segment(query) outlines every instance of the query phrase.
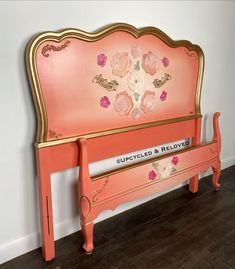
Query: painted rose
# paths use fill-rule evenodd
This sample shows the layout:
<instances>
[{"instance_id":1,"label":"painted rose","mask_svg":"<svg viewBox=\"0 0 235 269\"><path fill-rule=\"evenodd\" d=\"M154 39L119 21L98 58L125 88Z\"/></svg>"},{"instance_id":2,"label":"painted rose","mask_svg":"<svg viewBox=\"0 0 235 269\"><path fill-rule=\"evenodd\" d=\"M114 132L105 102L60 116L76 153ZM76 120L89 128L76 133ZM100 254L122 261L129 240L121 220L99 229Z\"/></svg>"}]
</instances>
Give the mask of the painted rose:
<instances>
[{"instance_id":1,"label":"painted rose","mask_svg":"<svg viewBox=\"0 0 235 269\"><path fill-rule=\"evenodd\" d=\"M132 118L136 120L137 119L139 118L141 113L140 109L136 107L136 109L135 107L132 111Z\"/></svg>"},{"instance_id":2,"label":"painted rose","mask_svg":"<svg viewBox=\"0 0 235 269\"><path fill-rule=\"evenodd\" d=\"M135 58L136 58L140 56L142 52L142 49L140 47L136 46L134 46L131 51L131 53L134 59Z\"/></svg>"},{"instance_id":3,"label":"painted rose","mask_svg":"<svg viewBox=\"0 0 235 269\"><path fill-rule=\"evenodd\" d=\"M177 165L179 161L179 160L178 156L174 156L171 161L174 165Z\"/></svg>"},{"instance_id":4,"label":"painted rose","mask_svg":"<svg viewBox=\"0 0 235 269\"><path fill-rule=\"evenodd\" d=\"M163 65L166 67L169 65L169 59L166 57L165 56L162 60Z\"/></svg>"},{"instance_id":5,"label":"painted rose","mask_svg":"<svg viewBox=\"0 0 235 269\"><path fill-rule=\"evenodd\" d=\"M150 50L147 54L143 54L142 61L142 65L141 65L144 70L145 70L145 72L153 76L156 73L159 66L159 64L157 56L151 51Z\"/></svg>"},{"instance_id":6,"label":"painted rose","mask_svg":"<svg viewBox=\"0 0 235 269\"><path fill-rule=\"evenodd\" d=\"M155 96L155 92L151 91L145 91L144 95L142 96L141 101L140 107L143 111L144 113L151 112L155 110L157 106L157 100Z\"/></svg>"},{"instance_id":7,"label":"painted rose","mask_svg":"<svg viewBox=\"0 0 235 269\"><path fill-rule=\"evenodd\" d=\"M162 91L161 96L160 94L160 99L161 101L165 101L167 97L167 92L166 91Z\"/></svg>"},{"instance_id":8,"label":"painted rose","mask_svg":"<svg viewBox=\"0 0 235 269\"><path fill-rule=\"evenodd\" d=\"M117 111L120 116L126 115L125 116L129 115L130 112L133 107L133 103L132 98L130 95L128 95L127 91L123 91L123 92L117 94L116 97L114 105L115 110Z\"/></svg>"},{"instance_id":9,"label":"painted rose","mask_svg":"<svg viewBox=\"0 0 235 269\"><path fill-rule=\"evenodd\" d=\"M157 175L155 171L153 170L151 170L148 175L148 179L151 180L152 180L156 179Z\"/></svg>"},{"instance_id":10,"label":"painted rose","mask_svg":"<svg viewBox=\"0 0 235 269\"><path fill-rule=\"evenodd\" d=\"M110 64L113 69L112 68L112 73L120 77L124 77L129 71L131 64L132 63L130 58L129 57L127 52L118 52L113 56L111 61Z\"/></svg>"},{"instance_id":11,"label":"painted rose","mask_svg":"<svg viewBox=\"0 0 235 269\"><path fill-rule=\"evenodd\" d=\"M105 54L101 53L102 54L97 55L97 64L102 67L104 67L107 60L107 56Z\"/></svg>"},{"instance_id":12,"label":"painted rose","mask_svg":"<svg viewBox=\"0 0 235 269\"><path fill-rule=\"evenodd\" d=\"M107 107L111 104L109 98L107 96L103 96L100 100L100 106L102 106L104 108L109 108Z\"/></svg>"},{"instance_id":13,"label":"painted rose","mask_svg":"<svg viewBox=\"0 0 235 269\"><path fill-rule=\"evenodd\" d=\"M144 85L144 75L140 72L134 71L130 73L130 75L127 80L128 86L131 91L140 93L143 89Z\"/></svg>"}]
</instances>

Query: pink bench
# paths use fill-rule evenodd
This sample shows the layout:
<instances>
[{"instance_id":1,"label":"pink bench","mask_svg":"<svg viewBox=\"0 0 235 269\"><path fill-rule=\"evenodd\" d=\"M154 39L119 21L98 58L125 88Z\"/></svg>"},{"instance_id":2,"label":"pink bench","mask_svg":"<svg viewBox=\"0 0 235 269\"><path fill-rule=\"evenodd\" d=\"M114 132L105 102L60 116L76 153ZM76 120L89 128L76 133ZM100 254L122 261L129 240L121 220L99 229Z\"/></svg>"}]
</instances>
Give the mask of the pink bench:
<instances>
[{"instance_id":1,"label":"pink bench","mask_svg":"<svg viewBox=\"0 0 235 269\"><path fill-rule=\"evenodd\" d=\"M27 70L37 114L37 135L35 143L40 197L43 257L48 261L55 258L50 174L68 168L80 166L78 185L78 202L83 233L85 242L83 246L87 254L93 251L93 220L105 209L115 209L119 204L146 196L169 188L189 178L189 191L194 193L198 191L198 173L212 167L213 171L212 183L215 189L219 189L218 179L220 174L220 156L221 141L218 123L219 113L215 113L213 122L214 134L212 142L205 144L200 143L201 127L200 97L204 62L203 53L199 46L192 44L188 41L174 41L158 29L151 27L141 29L125 24L114 24L94 33L89 33L74 29L67 29L57 32L46 32L35 36L28 45L26 55ZM88 163L178 140L191 137L193 145L189 148L157 157L91 177L88 168Z\"/></svg>"}]
</instances>

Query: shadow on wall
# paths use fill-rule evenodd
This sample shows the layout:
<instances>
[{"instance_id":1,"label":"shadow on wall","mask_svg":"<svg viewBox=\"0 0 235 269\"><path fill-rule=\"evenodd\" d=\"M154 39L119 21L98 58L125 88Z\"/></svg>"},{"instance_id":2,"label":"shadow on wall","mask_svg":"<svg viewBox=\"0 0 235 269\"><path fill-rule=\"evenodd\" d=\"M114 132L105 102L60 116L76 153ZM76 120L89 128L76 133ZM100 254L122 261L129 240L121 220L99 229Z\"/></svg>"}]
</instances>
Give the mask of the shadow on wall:
<instances>
[{"instance_id":1,"label":"shadow on wall","mask_svg":"<svg viewBox=\"0 0 235 269\"><path fill-rule=\"evenodd\" d=\"M201 139L202 143L206 143L212 140L213 136L213 115L215 114L211 113L209 114L204 114L202 120L203 120L202 127L202 132Z\"/></svg>"},{"instance_id":2,"label":"shadow on wall","mask_svg":"<svg viewBox=\"0 0 235 269\"><path fill-rule=\"evenodd\" d=\"M22 183L22 193L24 193L24 212L22 212L25 221L24 226L25 234L29 234L29 230L33 232L37 231L37 244L40 245L40 211L38 190L37 173L35 151L34 145L36 136L37 118L27 74L25 61L26 47L32 36L24 40L21 45L18 60L18 65L21 81L21 85L24 102L25 113L27 118L27 130L25 131L26 135L24 138L22 153L22 178L25 180ZM55 240L73 232L80 229L80 225L79 214L77 204L77 181L79 170L75 168L52 174L51 177L51 182L53 205L53 214L55 227ZM71 223L72 218L74 225L68 228L67 222Z\"/></svg>"},{"instance_id":3,"label":"shadow on wall","mask_svg":"<svg viewBox=\"0 0 235 269\"><path fill-rule=\"evenodd\" d=\"M213 113L209 113L211 114L203 114L202 123L201 138L201 142L203 143L207 143L211 141L212 141L213 135ZM200 178L202 178L208 176L208 172L212 172L211 168L207 171L201 172L200 174Z\"/></svg>"},{"instance_id":4,"label":"shadow on wall","mask_svg":"<svg viewBox=\"0 0 235 269\"><path fill-rule=\"evenodd\" d=\"M23 96L26 121L27 121L27 128L24 133L25 133L25 137L23 139L23 146L21 149L22 163L21 168L22 166L21 174L22 172L22 190L24 202L24 212L22 212L25 221L24 226L24 230L25 234L29 234L29 231L34 232L39 231L40 227L39 209L38 198L38 192L36 172L36 161L35 156L34 145L36 134L36 112L34 108L32 96L30 91L30 87L28 81L25 62L25 53L27 44L31 38L29 37L24 40L20 46L18 61L18 68L20 76L21 83L21 87L18 88L23 90L21 93ZM38 242L40 242L40 238L38 234Z\"/></svg>"},{"instance_id":5,"label":"shadow on wall","mask_svg":"<svg viewBox=\"0 0 235 269\"><path fill-rule=\"evenodd\" d=\"M51 175L52 194L53 212L54 221L55 227L54 228L55 236L55 240L70 234L80 229L80 221L78 209L78 194L77 190L78 168L73 168L62 171L56 173Z\"/></svg>"}]
</instances>

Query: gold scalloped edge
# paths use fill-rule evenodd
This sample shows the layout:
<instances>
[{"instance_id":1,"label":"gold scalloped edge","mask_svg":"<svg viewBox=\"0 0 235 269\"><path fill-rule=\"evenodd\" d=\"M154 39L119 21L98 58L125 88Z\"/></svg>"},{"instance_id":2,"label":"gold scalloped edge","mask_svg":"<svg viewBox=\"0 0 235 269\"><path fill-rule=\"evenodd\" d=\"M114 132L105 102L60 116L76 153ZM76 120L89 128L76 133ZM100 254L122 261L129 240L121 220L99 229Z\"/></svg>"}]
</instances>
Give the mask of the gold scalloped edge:
<instances>
[{"instance_id":1,"label":"gold scalloped edge","mask_svg":"<svg viewBox=\"0 0 235 269\"><path fill-rule=\"evenodd\" d=\"M199 66L197 84L195 103L195 118L201 117L200 103L201 93L201 89L204 67L204 55L202 49L197 45L193 44L189 41L185 40L174 41L160 29L153 27L146 27L138 29L131 25L123 23L117 23L105 27L95 32L91 33L72 28L65 29L57 32L44 32L32 38L32 39L28 44L26 50L26 67L28 76L37 116L37 126L36 145L40 147L40 143L46 144L48 142L50 146L50 141L47 141L47 136L48 122L46 110L38 75L37 71L35 58L37 49L43 42L48 41L60 42L67 38L75 38L89 42L95 42L115 32L121 31L126 32L137 38L138 38L144 35L153 35L161 39L164 43L173 48L181 47L185 47L190 51L194 51L198 54L199 60ZM58 139L57 144L69 143L71 139L69 137L66 139ZM130 126L131 130L139 129L143 126L144 129L144 124L140 124L138 125ZM109 130L110 134L115 133L124 128ZM92 137L96 137L96 133L93 133ZM153 122L154 127L157 122ZM174 123L174 118L169 120L173 121ZM100 136L100 131L97 135Z\"/></svg>"}]
</instances>

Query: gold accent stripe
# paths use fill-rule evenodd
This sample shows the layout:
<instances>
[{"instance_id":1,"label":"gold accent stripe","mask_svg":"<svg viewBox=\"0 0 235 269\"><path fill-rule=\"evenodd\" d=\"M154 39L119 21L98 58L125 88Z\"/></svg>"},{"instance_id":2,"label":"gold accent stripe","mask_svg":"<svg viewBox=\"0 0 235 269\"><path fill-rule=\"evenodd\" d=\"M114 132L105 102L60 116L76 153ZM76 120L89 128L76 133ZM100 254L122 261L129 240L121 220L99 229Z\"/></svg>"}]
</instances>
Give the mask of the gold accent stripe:
<instances>
[{"instance_id":1,"label":"gold accent stripe","mask_svg":"<svg viewBox=\"0 0 235 269\"><path fill-rule=\"evenodd\" d=\"M41 143L35 143L36 148L41 148L45 147L54 146L67 143L74 142L75 142L82 137L88 139L100 137L115 134L117 134L130 131L139 130L143 129L167 124L171 124L179 122L184 122L182 121L197 119L203 117L200 115L194 115L190 116L182 117L159 121L141 124L132 126L115 129L107 130L99 132L84 134L77 136L61 139L54 140Z\"/></svg>"}]
</instances>

